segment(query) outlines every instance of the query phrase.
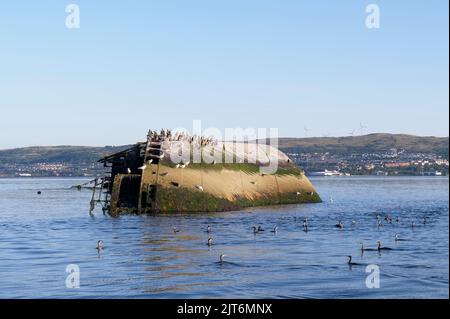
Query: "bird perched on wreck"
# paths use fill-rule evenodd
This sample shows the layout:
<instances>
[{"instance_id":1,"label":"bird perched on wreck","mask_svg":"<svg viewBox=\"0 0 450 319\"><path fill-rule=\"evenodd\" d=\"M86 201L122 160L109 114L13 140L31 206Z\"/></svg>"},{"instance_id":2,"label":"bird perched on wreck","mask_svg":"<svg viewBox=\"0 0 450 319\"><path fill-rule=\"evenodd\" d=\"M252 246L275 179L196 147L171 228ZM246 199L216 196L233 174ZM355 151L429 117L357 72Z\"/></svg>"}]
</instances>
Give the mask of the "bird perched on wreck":
<instances>
[{"instance_id":1,"label":"bird perched on wreck","mask_svg":"<svg viewBox=\"0 0 450 319\"><path fill-rule=\"evenodd\" d=\"M144 164L144 165L138 168L138 170L145 170L147 166Z\"/></svg>"}]
</instances>

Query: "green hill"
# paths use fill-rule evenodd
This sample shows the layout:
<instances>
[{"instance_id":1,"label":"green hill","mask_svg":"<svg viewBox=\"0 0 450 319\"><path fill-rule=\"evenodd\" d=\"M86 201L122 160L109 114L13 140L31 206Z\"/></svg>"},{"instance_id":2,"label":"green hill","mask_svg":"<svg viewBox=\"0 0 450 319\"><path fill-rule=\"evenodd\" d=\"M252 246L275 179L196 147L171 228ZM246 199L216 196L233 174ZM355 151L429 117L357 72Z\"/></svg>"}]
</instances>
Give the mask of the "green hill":
<instances>
[{"instance_id":1,"label":"green hill","mask_svg":"<svg viewBox=\"0 0 450 319\"><path fill-rule=\"evenodd\" d=\"M37 163L58 163L81 164L94 163L100 158L104 156L118 152L128 147L129 146L115 146L95 147L73 146L42 146L37 147L30 147L4 150L0 150L0 163L30 164Z\"/></svg>"},{"instance_id":2,"label":"green hill","mask_svg":"<svg viewBox=\"0 0 450 319\"><path fill-rule=\"evenodd\" d=\"M361 153L375 153L387 151L394 148L398 150L403 150L413 153L433 153L439 155L448 157L449 151L449 137L427 137L399 134L394 134L376 133L372 134L359 136L335 137L290 138L279 138L279 148L283 150L299 150L304 153L315 153L313 152L323 153L328 152L336 154Z\"/></svg>"}]
</instances>

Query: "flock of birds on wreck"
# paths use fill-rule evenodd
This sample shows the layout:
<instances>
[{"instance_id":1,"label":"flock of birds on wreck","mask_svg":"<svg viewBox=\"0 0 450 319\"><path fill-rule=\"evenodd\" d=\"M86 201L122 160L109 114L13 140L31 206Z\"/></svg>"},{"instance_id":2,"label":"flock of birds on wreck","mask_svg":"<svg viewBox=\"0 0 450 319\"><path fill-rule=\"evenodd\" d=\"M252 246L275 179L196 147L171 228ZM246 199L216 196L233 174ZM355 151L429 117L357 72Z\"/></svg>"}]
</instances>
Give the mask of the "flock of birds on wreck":
<instances>
[{"instance_id":1,"label":"flock of birds on wreck","mask_svg":"<svg viewBox=\"0 0 450 319\"><path fill-rule=\"evenodd\" d=\"M371 251L380 253L383 251L391 251L395 249L389 247L383 246L381 241L376 241L376 248L370 247L366 247L363 242L360 242L360 248L361 256L367 251ZM212 229L212 225L207 225L206 230L208 237L206 245L209 247L213 246ZM385 215L384 220L387 224L400 223L400 218L398 217L394 218L389 215ZM254 235L266 232L265 229L260 225L258 226L253 226L252 229ZM308 218L303 219L302 227L304 232L308 232L310 226ZM379 228L384 226L382 216L378 214L376 215L377 227ZM396 243L409 240L410 239L401 238L397 232L393 238ZM352 256L348 255L347 264L350 266L363 265L352 261ZM104 248L102 240L98 240L96 249L98 250L99 254ZM336 229L344 229L344 223L340 219L334 226ZM218 263L223 264L225 261L225 254L220 254ZM278 226L274 226L269 232L275 235L278 231ZM427 217L423 217L421 223L424 225L428 224ZM173 227L173 233L176 234L182 231L176 227ZM415 228L416 224L413 220L410 225L411 228ZM350 225L354 226L358 223L354 220L352 220ZM294 217L295 222L298 217Z\"/></svg>"},{"instance_id":2,"label":"flock of birds on wreck","mask_svg":"<svg viewBox=\"0 0 450 319\"><path fill-rule=\"evenodd\" d=\"M181 141L188 142L193 145L198 146L217 145L219 142L212 137L206 137L195 135L190 135L184 132L180 131L173 133L168 129L161 129L161 132L153 131L149 131L148 135L152 140L157 141L168 141L179 142Z\"/></svg>"},{"instance_id":3,"label":"flock of birds on wreck","mask_svg":"<svg viewBox=\"0 0 450 319\"><path fill-rule=\"evenodd\" d=\"M153 141L160 142L164 141L175 142L189 142L191 145L199 147L210 146L214 146L218 145L218 141L212 137L207 137L196 135L197 134L191 135L187 133L180 131L173 133L168 129L161 129L161 132L149 130L148 137ZM176 164L175 168L186 168L190 163L189 161ZM138 168L138 170L145 170L148 165L152 164L153 160L149 159L145 164ZM132 173L131 169L127 168L128 175ZM197 186L197 188L203 191L202 186ZM164 154L162 151L160 158L164 158ZM215 160L211 163L215 165Z\"/></svg>"}]
</instances>

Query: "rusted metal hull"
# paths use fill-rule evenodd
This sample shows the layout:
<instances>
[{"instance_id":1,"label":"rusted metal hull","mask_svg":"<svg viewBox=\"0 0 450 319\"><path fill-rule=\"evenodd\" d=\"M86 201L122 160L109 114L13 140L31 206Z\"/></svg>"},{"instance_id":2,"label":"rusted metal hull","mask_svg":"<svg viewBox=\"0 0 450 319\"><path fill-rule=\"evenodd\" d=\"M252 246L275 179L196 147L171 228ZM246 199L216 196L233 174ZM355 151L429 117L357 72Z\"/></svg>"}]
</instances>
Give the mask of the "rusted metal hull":
<instances>
[{"instance_id":1,"label":"rusted metal hull","mask_svg":"<svg viewBox=\"0 0 450 319\"><path fill-rule=\"evenodd\" d=\"M234 144L224 143L214 146L207 150L208 154L218 150L230 153L236 162L230 163L211 161L188 162L175 164L172 155L180 150L174 151L173 142L155 141L149 137L147 143L140 143L125 151L108 157L102 160L106 166L111 167L111 173L109 187L110 200L107 212L114 216L123 213L145 213L204 212L237 210L245 207L287 204L320 202L321 200L315 189L303 172L290 161L286 155L273 149L279 161L277 169L273 174L267 174L261 173L262 161L250 161L248 148L239 154ZM198 150L205 153L205 147L201 145L195 148L189 141L180 147L187 147L191 154ZM261 153L261 149L256 149L256 153Z\"/></svg>"}]
</instances>

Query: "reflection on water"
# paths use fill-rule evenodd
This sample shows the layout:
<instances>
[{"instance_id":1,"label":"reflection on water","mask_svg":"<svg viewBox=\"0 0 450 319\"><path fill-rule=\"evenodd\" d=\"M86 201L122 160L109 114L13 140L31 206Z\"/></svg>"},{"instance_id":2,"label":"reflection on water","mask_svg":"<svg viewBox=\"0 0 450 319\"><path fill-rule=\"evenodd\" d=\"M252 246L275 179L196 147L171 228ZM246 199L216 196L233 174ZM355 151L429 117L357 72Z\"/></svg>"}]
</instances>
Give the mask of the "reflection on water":
<instances>
[{"instance_id":1,"label":"reflection on water","mask_svg":"<svg viewBox=\"0 0 450 319\"><path fill-rule=\"evenodd\" d=\"M107 217L99 209L93 218L88 215L89 191L69 190L70 186L81 183L79 179L0 179L0 298L100 298L113 297L136 298L209 298L222 297L253 298L385 298L401 297L448 298L448 239L449 193L448 178L430 177L341 177L337 178L315 178L313 182L324 199L324 203L260 208L228 213ZM381 280L379 289L368 289L365 284L366 274L365 269L370 263L380 266ZM80 268L80 289L68 289L65 285L67 264L77 264ZM391 250L376 251L378 240ZM98 239L103 239L104 249L99 253L96 249ZM265 231L253 234L252 226L263 226ZM309 227L307 233L303 227L303 218L308 218ZM343 230L333 227L340 219L344 224ZM383 226L378 226L376 214L381 214ZM383 219L387 213L394 218L391 223ZM348 266L347 261L349 254L356 265ZM207 246L208 236L213 237L213 246ZM369 250L361 252L360 241ZM205 230L209 224L212 228L211 235ZM220 254L225 254L224 262L219 262ZM427 224L422 223L423 217L427 217ZM278 232L270 232L276 225ZM181 230L174 234L173 227Z\"/></svg>"}]
</instances>

